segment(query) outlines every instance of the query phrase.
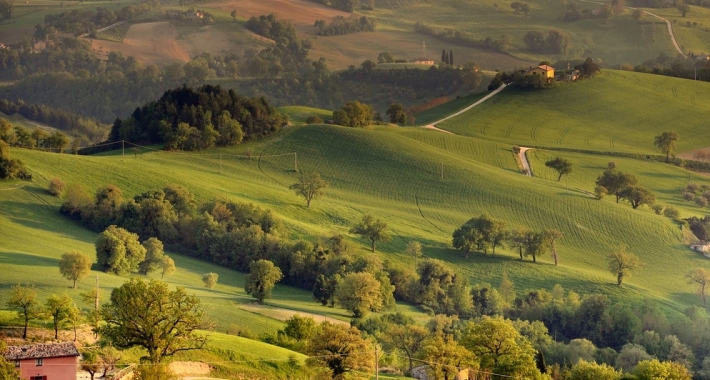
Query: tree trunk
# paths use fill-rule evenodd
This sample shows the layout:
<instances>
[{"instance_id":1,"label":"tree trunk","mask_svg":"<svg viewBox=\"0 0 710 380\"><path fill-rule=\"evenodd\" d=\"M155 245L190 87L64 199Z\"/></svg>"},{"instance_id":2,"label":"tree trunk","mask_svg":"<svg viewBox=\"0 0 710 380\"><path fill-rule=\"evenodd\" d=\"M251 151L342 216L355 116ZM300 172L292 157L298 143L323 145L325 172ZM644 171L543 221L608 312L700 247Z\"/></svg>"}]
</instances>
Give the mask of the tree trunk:
<instances>
[{"instance_id":1,"label":"tree trunk","mask_svg":"<svg viewBox=\"0 0 710 380\"><path fill-rule=\"evenodd\" d=\"M621 287L623 280L623 275L622 273L618 273L617 276L617 286L620 287Z\"/></svg>"},{"instance_id":2,"label":"tree trunk","mask_svg":"<svg viewBox=\"0 0 710 380\"><path fill-rule=\"evenodd\" d=\"M29 319L25 319L23 334L23 339L26 339L27 337L28 320Z\"/></svg>"},{"instance_id":3,"label":"tree trunk","mask_svg":"<svg viewBox=\"0 0 710 380\"><path fill-rule=\"evenodd\" d=\"M76 289L76 281L78 280L74 279L73 282L73 288Z\"/></svg>"},{"instance_id":4,"label":"tree trunk","mask_svg":"<svg viewBox=\"0 0 710 380\"><path fill-rule=\"evenodd\" d=\"M54 326L55 334L55 338L53 339L58 340L58 321L55 320Z\"/></svg>"},{"instance_id":5,"label":"tree trunk","mask_svg":"<svg viewBox=\"0 0 710 380\"><path fill-rule=\"evenodd\" d=\"M561 179L562 173L560 173L558 177L558 183Z\"/></svg>"},{"instance_id":6,"label":"tree trunk","mask_svg":"<svg viewBox=\"0 0 710 380\"><path fill-rule=\"evenodd\" d=\"M519 247L519 252L520 260L522 261L523 259L522 246Z\"/></svg>"},{"instance_id":7,"label":"tree trunk","mask_svg":"<svg viewBox=\"0 0 710 380\"><path fill-rule=\"evenodd\" d=\"M704 308L707 308L706 297L705 292L705 288L706 284L704 283L702 284L701 285L701 295L703 302Z\"/></svg>"},{"instance_id":8,"label":"tree trunk","mask_svg":"<svg viewBox=\"0 0 710 380\"><path fill-rule=\"evenodd\" d=\"M533 253L532 255L533 259L533 263L536 263L536 254Z\"/></svg>"}]
</instances>

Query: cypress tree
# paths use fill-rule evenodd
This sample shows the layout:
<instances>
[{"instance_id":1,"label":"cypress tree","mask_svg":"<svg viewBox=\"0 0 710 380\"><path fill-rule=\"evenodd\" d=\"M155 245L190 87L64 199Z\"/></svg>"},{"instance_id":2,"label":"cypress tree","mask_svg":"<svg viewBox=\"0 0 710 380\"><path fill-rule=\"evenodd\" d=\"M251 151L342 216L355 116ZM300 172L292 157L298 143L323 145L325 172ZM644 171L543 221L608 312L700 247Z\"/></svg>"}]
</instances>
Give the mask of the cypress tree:
<instances>
[{"instance_id":1,"label":"cypress tree","mask_svg":"<svg viewBox=\"0 0 710 380\"><path fill-rule=\"evenodd\" d=\"M454 57L453 52L454 51L450 50L448 58L448 62L450 65L454 65Z\"/></svg>"},{"instance_id":2,"label":"cypress tree","mask_svg":"<svg viewBox=\"0 0 710 380\"><path fill-rule=\"evenodd\" d=\"M442 62L447 63L448 63L448 57L447 53L445 49L442 49L441 60Z\"/></svg>"}]
</instances>

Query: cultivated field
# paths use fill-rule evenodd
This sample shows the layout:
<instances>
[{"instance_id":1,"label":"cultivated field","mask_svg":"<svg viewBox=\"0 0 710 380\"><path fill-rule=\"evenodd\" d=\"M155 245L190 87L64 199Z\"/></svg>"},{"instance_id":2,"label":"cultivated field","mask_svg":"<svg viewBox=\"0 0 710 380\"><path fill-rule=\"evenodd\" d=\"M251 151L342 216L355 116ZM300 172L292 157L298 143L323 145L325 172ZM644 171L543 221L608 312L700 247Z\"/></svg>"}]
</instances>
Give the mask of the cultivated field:
<instances>
[{"instance_id":1,"label":"cultivated field","mask_svg":"<svg viewBox=\"0 0 710 380\"><path fill-rule=\"evenodd\" d=\"M710 110L710 83L678 79L662 76L623 71L606 70L592 79L568 84L563 83L552 89L538 92L532 97L530 93L507 89L469 113L443 122L439 127L459 134L526 146L558 147L605 151L619 151L643 153L658 153L653 147L653 137L665 130L675 130L681 137L678 143L678 151L688 151L710 146L710 136L700 132L707 123L707 115Z\"/></svg>"}]
</instances>

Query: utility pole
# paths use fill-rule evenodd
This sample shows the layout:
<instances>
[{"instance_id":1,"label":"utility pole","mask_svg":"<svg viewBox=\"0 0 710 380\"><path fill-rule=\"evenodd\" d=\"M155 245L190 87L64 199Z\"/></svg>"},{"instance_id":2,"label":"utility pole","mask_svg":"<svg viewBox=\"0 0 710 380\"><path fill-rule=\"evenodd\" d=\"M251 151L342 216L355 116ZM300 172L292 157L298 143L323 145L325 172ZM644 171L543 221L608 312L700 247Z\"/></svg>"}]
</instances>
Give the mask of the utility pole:
<instances>
[{"instance_id":1,"label":"utility pole","mask_svg":"<svg viewBox=\"0 0 710 380\"><path fill-rule=\"evenodd\" d=\"M442 160L441 167L441 179L444 180L444 164Z\"/></svg>"},{"instance_id":2,"label":"utility pole","mask_svg":"<svg viewBox=\"0 0 710 380\"><path fill-rule=\"evenodd\" d=\"M294 171L297 172L298 172L297 156L297 152L294 152Z\"/></svg>"},{"instance_id":3,"label":"utility pole","mask_svg":"<svg viewBox=\"0 0 710 380\"><path fill-rule=\"evenodd\" d=\"M125 158L125 140L122 140L122 157Z\"/></svg>"},{"instance_id":4,"label":"utility pole","mask_svg":"<svg viewBox=\"0 0 710 380\"><path fill-rule=\"evenodd\" d=\"M98 313L99 307L99 277L100 276L96 275L96 281L95 300L95 309Z\"/></svg>"},{"instance_id":5,"label":"utility pole","mask_svg":"<svg viewBox=\"0 0 710 380\"><path fill-rule=\"evenodd\" d=\"M221 175L222 173L222 153L220 153L219 156L220 173Z\"/></svg>"}]
</instances>

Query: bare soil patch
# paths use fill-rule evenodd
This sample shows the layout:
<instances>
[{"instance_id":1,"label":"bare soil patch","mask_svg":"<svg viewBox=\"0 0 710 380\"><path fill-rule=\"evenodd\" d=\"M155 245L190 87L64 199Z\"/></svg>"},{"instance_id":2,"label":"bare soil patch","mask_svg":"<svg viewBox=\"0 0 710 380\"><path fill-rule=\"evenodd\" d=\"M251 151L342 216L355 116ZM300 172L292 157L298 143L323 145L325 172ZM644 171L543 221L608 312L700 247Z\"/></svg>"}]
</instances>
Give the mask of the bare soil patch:
<instances>
[{"instance_id":1,"label":"bare soil patch","mask_svg":"<svg viewBox=\"0 0 710 380\"><path fill-rule=\"evenodd\" d=\"M205 4L205 7L220 9L227 11L236 10L237 14L241 17L249 18L255 16L274 14L280 19L287 20L296 27L299 32L314 35L317 30L313 25L315 21L320 19L328 21L337 16L350 17L349 13L305 0L239 0Z\"/></svg>"},{"instance_id":2,"label":"bare soil patch","mask_svg":"<svg viewBox=\"0 0 710 380\"><path fill-rule=\"evenodd\" d=\"M151 64L162 65L171 63L176 61L183 62L189 61L190 57L187 51L176 39L178 33L175 27L169 22L165 21L161 22L145 23L131 25L126 34L123 43L103 40L87 39L92 44L92 50L97 57L104 60L108 58L108 54L113 51L120 52L125 56L133 56L140 64Z\"/></svg>"},{"instance_id":3,"label":"bare soil patch","mask_svg":"<svg viewBox=\"0 0 710 380\"><path fill-rule=\"evenodd\" d=\"M710 162L710 147L706 147L694 150L677 154L677 156L681 158L686 160L690 160L706 162Z\"/></svg>"},{"instance_id":4,"label":"bare soil patch","mask_svg":"<svg viewBox=\"0 0 710 380\"><path fill-rule=\"evenodd\" d=\"M317 322L330 321L328 322L339 324L349 325L348 322L338 320L317 314L273 307L268 305L261 305L253 303L251 304L243 304L238 306L247 311L284 321L297 314L306 317L311 317Z\"/></svg>"},{"instance_id":5,"label":"bare soil patch","mask_svg":"<svg viewBox=\"0 0 710 380\"><path fill-rule=\"evenodd\" d=\"M182 361L173 361L169 365L170 370L176 375L181 377L184 376L189 375L193 376L208 375L210 374L211 369L208 364L200 362Z\"/></svg>"}]
</instances>

